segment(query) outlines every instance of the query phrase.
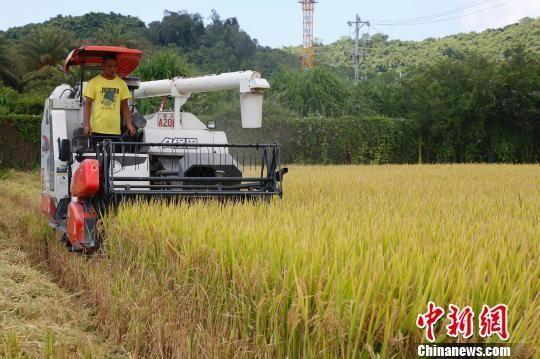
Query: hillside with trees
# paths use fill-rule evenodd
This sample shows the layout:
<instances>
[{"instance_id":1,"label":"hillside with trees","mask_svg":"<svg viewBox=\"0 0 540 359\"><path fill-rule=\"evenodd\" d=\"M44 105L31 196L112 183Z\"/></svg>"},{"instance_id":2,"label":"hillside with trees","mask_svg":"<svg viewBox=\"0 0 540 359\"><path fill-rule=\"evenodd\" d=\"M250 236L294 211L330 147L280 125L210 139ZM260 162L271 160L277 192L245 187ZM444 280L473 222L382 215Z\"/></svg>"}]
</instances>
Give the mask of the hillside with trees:
<instances>
[{"instance_id":1,"label":"hillside with trees","mask_svg":"<svg viewBox=\"0 0 540 359\"><path fill-rule=\"evenodd\" d=\"M221 19L218 13L213 11L207 22L201 14L193 14L185 11L175 12L166 11L162 20L152 22L147 25L136 17L112 13L91 13L81 16L58 16L42 23L8 29L3 35L4 41L17 47L22 51L36 53L36 49L26 49L25 43L30 39L45 46L46 40L51 38L50 32L56 32L64 41L60 47L67 48L88 44L122 45L142 49L148 56L163 48L172 48L185 57L203 71L218 72L238 70L249 65L267 73L275 71L282 66L294 67L299 65L299 59L284 51L262 46L241 29L236 18ZM56 62L63 57L50 54ZM31 66L19 70L32 70ZM50 51L45 47L37 50Z\"/></svg>"},{"instance_id":2,"label":"hillside with trees","mask_svg":"<svg viewBox=\"0 0 540 359\"><path fill-rule=\"evenodd\" d=\"M364 34L360 40L362 60L362 70L365 76L374 73L380 73L392 70L405 72L408 68L432 63L443 57L455 58L459 59L465 57L467 53L474 52L495 60L502 60L505 56L505 52L510 48L519 45L536 54L540 55L540 19L524 18L518 23L495 29L489 29L479 33L474 32L457 34L437 39L431 38L420 41L389 40L387 35L380 33L376 33L372 35ZM353 77L353 66L354 40L348 37L344 37L329 45L320 45L316 47L316 58L319 65L330 66L340 70L348 77ZM299 56L301 48L287 48L292 53Z\"/></svg>"},{"instance_id":3,"label":"hillside with trees","mask_svg":"<svg viewBox=\"0 0 540 359\"><path fill-rule=\"evenodd\" d=\"M275 49L263 46L244 32L236 18L223 19L214 11L207 20L202 15L183 12L166 12L162 20L146 24L136 17L117 14L92 13L81 16L58 16L40 24L30 24L0 32L0 125L5 136L15 131L26 141L39 143L39 120L44 100L55 86L63 82L76 83L79 74L71 71L66 78L59 67L70 50L82 44L121 45L143 49L145 56L135 75L147 80L251 69L261 71L272 85L265 102L265 130L240 131L238 95L232 92L197 95L184 107L204 119L217 119L219 129L227 132L232 142L278 141L284 144L284 156L288 162L319 163L408 163L420 161L433 163L464 162L540 162L540 19L523 19L519 23L502 28L417 42L390 40L383 34L362 37L362 44L366 49L362 82L352 82L351 39L343 39L333 44L317 46L318 67L308 72L301 71L297 48ZM138 107L147 114L158 109L154 100L139 101ZM10 156L3 152L0 161L8 162Z\"/></svg>"}]
</instances>

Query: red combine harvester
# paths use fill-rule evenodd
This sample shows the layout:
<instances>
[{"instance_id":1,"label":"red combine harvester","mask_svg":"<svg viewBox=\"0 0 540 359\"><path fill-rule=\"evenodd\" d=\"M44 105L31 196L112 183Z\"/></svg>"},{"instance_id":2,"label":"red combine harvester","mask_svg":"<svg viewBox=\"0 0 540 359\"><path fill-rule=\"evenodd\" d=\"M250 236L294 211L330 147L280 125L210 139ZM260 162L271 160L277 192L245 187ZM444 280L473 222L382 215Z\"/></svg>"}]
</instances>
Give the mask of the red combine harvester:
<instances>
[{"instance_id":1,"label":"red combine harvester","mask_svg":"<svg viewBox=\"0 0 540 359\"><path fill-rule=\"evenodd\" d=\"M239 89L242 128L260 128L262 124L263 91L271 86L256 72L250 71L191 78L178 77L156 81L142 82L137 78L128 76L137 68L142 56L142 51L122 47L86 46L73 50L66 60L64 68L66 72L73 66L81 66L81 81L73 87L66 84L59 85L46 101L41 129L41 208L50 218L51 225L64 234L63 238L71 250L89 253L99 248L98 230L99 222L108 209L127 199L142 198L217 198L221 199L268 198L282 195L282 181L287 169L280 166L280 148L278 144L229 144L225 132L215 131L215 122L204 124L193 114L182 111L182 107L193 93ZM94 136L84 136L83 131L85 103L82 94L86 84L82 75L84 70L100 68L105 54L115 54L118 60L118 75L123 78L132 94L130 105L133 123L137 130L135 135L124 134L120 136L105 139ZM159 112L143 116L136 109L137 100L156 96L163 100ZM165 109L169 98L173 99L172 109Z\"/></svg>"}]
</instances>

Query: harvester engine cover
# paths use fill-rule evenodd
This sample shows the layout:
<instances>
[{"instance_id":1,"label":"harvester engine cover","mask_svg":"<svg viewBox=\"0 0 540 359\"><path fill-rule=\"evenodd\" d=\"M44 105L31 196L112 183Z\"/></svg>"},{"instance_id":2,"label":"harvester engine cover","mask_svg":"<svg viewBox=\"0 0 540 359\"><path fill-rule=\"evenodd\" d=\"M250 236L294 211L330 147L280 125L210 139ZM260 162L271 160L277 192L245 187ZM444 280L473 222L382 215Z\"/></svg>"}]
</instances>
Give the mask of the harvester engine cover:
<instances>
[{"instance_id":1,"label":"harvester engine cover","mask_svg":"<svg viewBox=\"0 0 540 359\"><path fill-rule=\"evenodd\" d=\"M72 196L81 197L90 197L95 195L99 190L100 185L99 178L99 161L91 159L85 159L79 166L75 172L73 178L71 185L71 192Z\"/></svg>"}]
</instances>

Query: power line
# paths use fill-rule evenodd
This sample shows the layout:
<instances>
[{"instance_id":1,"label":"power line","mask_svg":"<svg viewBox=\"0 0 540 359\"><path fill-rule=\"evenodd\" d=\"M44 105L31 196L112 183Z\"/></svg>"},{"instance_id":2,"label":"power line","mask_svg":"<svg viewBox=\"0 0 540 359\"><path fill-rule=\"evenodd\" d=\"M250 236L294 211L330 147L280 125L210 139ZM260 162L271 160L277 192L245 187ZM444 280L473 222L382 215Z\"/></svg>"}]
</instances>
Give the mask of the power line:
<instances>
[{"instance_id":1,"label":"power line","mask_svg":"<svg viewBox=\"0 0 540 359\"><path fill-rule=\"evenodd\" d=\"M406 23L407 22L399 23L386 23L374 22L375 25L382 26L404 26L417 25L430 24L448 21L458 19L487 11L488 11L505 5L515 0L508 0L501 3L496 4L490 7L481 9L468 13L457 16L450 17L425 21L410 22Z\"/></svg>"},{"instance_id":2,"label":"power line","mask_svg":"<svg viewBox=\"0 0 540 359\"><path fill-rule=\"evenodd\" d=\"M435 19L435 18L447 16L470 8L475 7L487 2L491 1L493 0L477 0L470 2L455 8L441 12L430 15L413 18L408 19L394 20L387 20L373 19L372 21L376 23L385 24L389 24L409 22L423 21Z\"/></svg>"},{"instance_id":3,"label":"power line","mask_svg":"<svg viewBox=\"0 0 540 359\"><path fill-rule=\"evenodd\" d=\"M386 33L385 32L381 30L374 26L372 26L374 25L370 23L370 27L377 31L378 32L382 34Z\"/></svg>"}]
</instances>

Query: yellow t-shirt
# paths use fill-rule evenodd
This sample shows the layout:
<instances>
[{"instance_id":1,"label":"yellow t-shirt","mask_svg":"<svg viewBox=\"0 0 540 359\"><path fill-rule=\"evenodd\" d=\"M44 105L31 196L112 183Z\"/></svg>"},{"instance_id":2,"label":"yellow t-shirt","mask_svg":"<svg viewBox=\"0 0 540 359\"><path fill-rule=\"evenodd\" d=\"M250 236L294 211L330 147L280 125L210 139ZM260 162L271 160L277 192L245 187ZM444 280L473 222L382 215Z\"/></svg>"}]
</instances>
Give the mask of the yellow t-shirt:
<instances>
[{"instance_id":1,"label":"yellow t-shirt","mask_svg":"<svg viewBox=\"0 0 540 359\"><path fill-rule=\"evenodd\" d=\"M120 77L116 76L113 80L109 80L99 75L89 81L84 91L83 95L93 100L92 117L91 122L92 132L115 135L120 135L120 123L121 101L132 98L125 82Z\"/></svg>"}]
</instances>

